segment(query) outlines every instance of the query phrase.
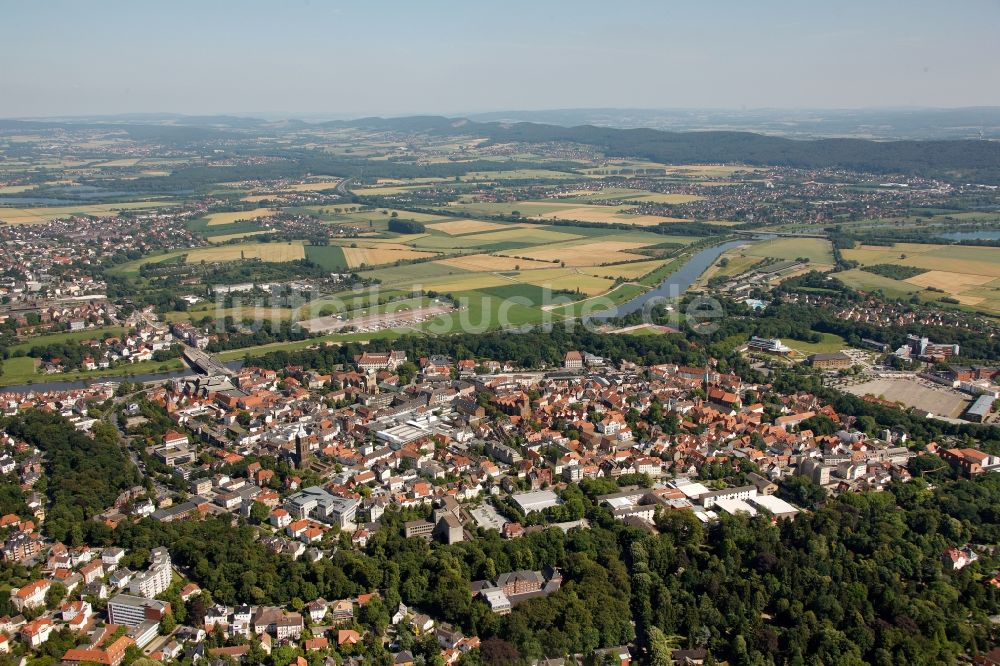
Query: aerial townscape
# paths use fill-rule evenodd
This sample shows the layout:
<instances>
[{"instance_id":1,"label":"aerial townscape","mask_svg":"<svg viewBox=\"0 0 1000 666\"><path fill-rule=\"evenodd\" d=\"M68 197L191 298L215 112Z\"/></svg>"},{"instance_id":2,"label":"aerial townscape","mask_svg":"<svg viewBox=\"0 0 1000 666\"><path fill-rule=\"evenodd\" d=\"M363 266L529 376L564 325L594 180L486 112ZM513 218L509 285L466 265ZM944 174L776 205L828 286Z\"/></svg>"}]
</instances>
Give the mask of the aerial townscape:
<instances>
[{"instance_id":1,"label":"aerial townscape","mask_svg":"<svg viewBox=\"0 0 1000 666\"><path fill-rule=\"evenodd\" d=\"M641 666L1000 665L1000 127L998 5L983 1L966 17L919 0L898 13L849 1L837 13L780 2L749 17L737 2L700 7L513 2L511 10L389 1L377 9L333 3L180 3L170 6L0 5L12 27L0 45L0 511L0 666ZM707 43L753 34L756 43L707 54ZM959 68L943 50L977 49ZM899 63L878 60L890 44Z\"/></svg>"}]
</instances>

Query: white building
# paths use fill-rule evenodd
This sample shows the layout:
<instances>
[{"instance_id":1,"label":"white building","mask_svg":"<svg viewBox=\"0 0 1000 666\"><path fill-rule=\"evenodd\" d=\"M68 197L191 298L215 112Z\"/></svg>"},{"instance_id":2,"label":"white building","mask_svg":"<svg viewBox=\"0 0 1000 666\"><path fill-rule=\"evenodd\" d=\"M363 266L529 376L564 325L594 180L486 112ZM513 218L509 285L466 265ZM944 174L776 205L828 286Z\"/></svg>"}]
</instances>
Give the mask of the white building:
<instances>
[{"instance_id":1,"label":"white building","mask_svg":"<svg viewBox=\"0 0 1000 666\"><path fill-rule=\"evenodd\" d=\"M129 584L129 593L150 599L165 591L170 586L172 579L172 563L167 549L160 547L153 549L151 553L151 565L149 569L136 575Z\"/></svg>"}]
</instances>

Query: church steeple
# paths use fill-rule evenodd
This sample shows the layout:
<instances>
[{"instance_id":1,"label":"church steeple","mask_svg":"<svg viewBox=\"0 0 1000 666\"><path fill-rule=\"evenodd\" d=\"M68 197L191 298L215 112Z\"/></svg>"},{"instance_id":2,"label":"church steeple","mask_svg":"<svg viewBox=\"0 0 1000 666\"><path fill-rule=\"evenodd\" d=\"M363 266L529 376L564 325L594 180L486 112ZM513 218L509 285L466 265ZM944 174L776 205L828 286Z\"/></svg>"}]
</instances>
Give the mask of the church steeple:
<instances>
[{"instance_id":1,"label":"church steeple","mask_svg":"<svg viewBox=\"0 0 1000 666\"><path fill-rule=\"evenodd\" d=\"M308 435L304 427L301 424L295 436L296 454L296 465L298 469L306 469L309 463L311 454L307 440Z\"/></svg>"}]
</instances>

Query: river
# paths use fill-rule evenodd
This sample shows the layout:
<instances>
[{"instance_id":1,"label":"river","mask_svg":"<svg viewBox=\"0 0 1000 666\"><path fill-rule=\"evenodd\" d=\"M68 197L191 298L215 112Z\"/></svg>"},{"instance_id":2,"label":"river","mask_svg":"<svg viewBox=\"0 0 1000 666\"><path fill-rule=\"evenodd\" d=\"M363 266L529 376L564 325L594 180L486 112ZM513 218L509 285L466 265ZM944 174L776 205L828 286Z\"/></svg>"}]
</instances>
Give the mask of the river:
<instances>
[{"instance_id":1,"label":"river","mask_svg":"<svg viewBox=\"0 0 1000 666\"><path fill-rule=\"evenodd\" d=\"M642 310L647 303L654 299L669 298L676 298L683 294L712 264L720 255L729 250L748 244L752 239L731 241L709 247L696 253L680 268L667 277L658 287L642 294L612 309L591 315L588 319L599 320L606 320L621 317Z\"/></svg>"},{"instance_id":2,"label":"river","mask_svg":"<svg viewBox=\"0 0 1000 666\"><path fill-rule=\"evenodd\" d=\"M1000 240L1000 230L978 230L974 231L959 231L936 234L943 238L960 241L967 240L986 240L993 241Z\"/></svg>"}]
</instances>

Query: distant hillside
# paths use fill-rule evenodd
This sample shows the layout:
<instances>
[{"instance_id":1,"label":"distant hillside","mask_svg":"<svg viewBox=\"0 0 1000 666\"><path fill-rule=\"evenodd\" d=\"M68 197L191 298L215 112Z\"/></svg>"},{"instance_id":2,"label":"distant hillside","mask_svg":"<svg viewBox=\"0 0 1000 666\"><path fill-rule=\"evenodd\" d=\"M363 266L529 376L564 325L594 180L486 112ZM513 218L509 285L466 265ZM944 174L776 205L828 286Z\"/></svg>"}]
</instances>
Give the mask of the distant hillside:
<instances>
[{"instance_id":1,"label":"distant hillside","mask_svg":"<svg viewBox=\"0 0 1000 666\"><path fill-rule=\"evenodd\" d=\"M528 122L567 126L591 125L623 129L642 128L681 132L700 131L727 131L750 132L797 139L852 138L875 140L950 140L983 139L1000 140L1000 107L965 107L957 108L841 109L673 109L589 108L491 112L470 115L468 119L479 122Z\"/></svg>"},{"instance_id":2,"label":"distant hillside","mask_svg":"<svg viewBox=\"0 0 1000 666\"><path fill-rule=\"evenodd\" d=\"M564 141L594 146L613 157L637 157L667 164L721 163L808 168L842 168L884 174L913 174L960 182L1000 183L1000 141L962 139L878 141L852 138L796 139L738 131L708 131L678 132L644 128L624 129L592 125L564 126L525 122L483 122L437 116L415 116L396 118L367 118L311 124L296 120L273 121L227 116L180 117L164 116L158 120L138 117L129 123L118 117L111 122L52 120L0 120L0 132L84 128L121 131L136 139L161 142L168 145L201 146L215 142L242 142L253 149L255 137L269 137L312 127L352 127L409 133L427 133L440 136L479 136L495 142L541 142ZM305 156L294 150L282 155L298 162L319 159L314 155ZM381 161L376 171L383 172L403 164ZM348 159L355 174L364 165Z\"/></svg>"},{"instance_id":3,"label":"distant hillside","mask_svg":"<svg viewBox=\"0 0 1000 666\"><path fill-rule=\"evenodd\" d=\"M370 118L329 123L335 125L413 132L419 131L442 135L466 135L485 136L495 142L518 141L530 142L569 141L597 147L611 156L634 156L668 164L719 162L764 166L786 166L804 168L827 168L834 167L888 174L915 174L957 181L1000 182L1000 142L976 140L900 141L876 141L857 139L839 139L799 140L742 132L715 131L695 132L670 132L648 129L619 129L586 125L569 127L532 123L479 123L463 119L448 119L440 117L410 117L395 119Z\"/></svg>"}]
</instances>

